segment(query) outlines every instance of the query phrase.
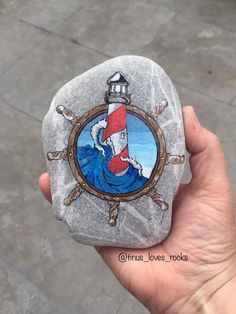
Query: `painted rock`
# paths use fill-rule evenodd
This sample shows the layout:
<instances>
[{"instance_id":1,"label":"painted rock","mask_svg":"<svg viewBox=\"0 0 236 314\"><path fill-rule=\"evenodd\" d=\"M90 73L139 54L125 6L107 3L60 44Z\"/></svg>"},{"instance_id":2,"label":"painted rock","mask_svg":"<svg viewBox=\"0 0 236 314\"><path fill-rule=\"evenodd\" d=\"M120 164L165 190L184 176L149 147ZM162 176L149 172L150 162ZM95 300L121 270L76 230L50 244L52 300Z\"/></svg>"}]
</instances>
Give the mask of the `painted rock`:
<instances>
[{"instance_id":1,"label":"painted rock","mask_svg":"<svg viewBox=\"0 0 236 314\"><path fill-rule=\"evenodd\" d=\"M106 61L74 79L61 88L55 96L43 122L43 141L51 183L53 209L56 217L67 224L73 238L83 244L142 248L151 246L163 241L170 231L173 200L178 188L184 167L185 153L185 142L181 109L177 93L170 79L160 66L147 58L135 56L123 56Z\"/></svg>"}]
</instances>

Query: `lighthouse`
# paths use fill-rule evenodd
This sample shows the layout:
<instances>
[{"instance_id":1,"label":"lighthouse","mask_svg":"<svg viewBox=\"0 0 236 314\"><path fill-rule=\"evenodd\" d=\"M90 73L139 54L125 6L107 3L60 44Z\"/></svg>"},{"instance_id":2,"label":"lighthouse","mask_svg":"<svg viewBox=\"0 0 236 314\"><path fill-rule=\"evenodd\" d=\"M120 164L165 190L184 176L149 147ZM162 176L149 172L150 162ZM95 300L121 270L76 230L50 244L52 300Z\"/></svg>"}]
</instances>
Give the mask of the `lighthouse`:
<instances>
[{"instance_id":1,"label":"lighthouse","mask_svg":"<svg viewBox=\"0 0 236 314\"><path fill-rule=\"evenodd\" d=\"M142 176L142 167L135 159L129 157L127 123L127 106L130 102L130 94L128 94L128 90L129 82L122 72L118 71L109 78L107 82L109 87L105 94L105 100L108 105L107 117L106 118L95 123L91 128L91 135L96 149L101 152L102 156L105 157L105 151L103 145L109 145L112 152L112 156L108 163L108 167L112 174L116 176L121 176L127 173L130 164L133 167L138 170L139 175ZM103 129L101 144L98 140L100 129Z\"/></svg>"},{"instance_id":2,"label":"lighthouse","mask_svg":"<svg viewBox=\"0 0 236 314\"><path fill-rule=\"evenodd\" d=\"M107 124L103 132L102 138L102 142L107 144L111 146L112 152L112 157L108 164L109 169L114 175L119 176L124 175L128 170L129 164L127 160L128 156L128 146L127 121L127 111L126 106L130 101L130 95L128 95L128 87L129 83L125 75L121 72L117 72L109 78L107 82L109 88L105 95L105 100L108 105L108 111L106 120Z\"/></svg>"}]
</instances>

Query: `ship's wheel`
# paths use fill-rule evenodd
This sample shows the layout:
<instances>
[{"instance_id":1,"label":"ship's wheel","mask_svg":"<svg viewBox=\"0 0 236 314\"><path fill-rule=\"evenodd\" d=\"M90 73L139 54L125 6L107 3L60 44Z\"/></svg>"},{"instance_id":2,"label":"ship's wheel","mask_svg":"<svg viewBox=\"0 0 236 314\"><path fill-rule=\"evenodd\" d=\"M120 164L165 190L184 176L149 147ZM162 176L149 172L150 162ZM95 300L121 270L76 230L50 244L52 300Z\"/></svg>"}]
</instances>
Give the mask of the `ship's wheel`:
<instances>
[{"instance_id":1,"label":"ship's wheel","mask_svg":"<svg viewBox=\"0 0 236 314\"><path fill-rule=\"evenodd\" d=\"M115 226L120 202L127 202L141 197L145 195L149 197L159 206L162 211L168 210L168 205L155 187L162 173L165 166L169 164L180 164L184 163L185 155L172 155L166 152L165 138L162 130L158 124L157 119L158 117L168 105L167 100L163 99L159 105L155 106L152 112L148 113L138 107L130 105L127 105L127 113L136 117L145 123L149 128L158 147L158 152L152 172L146 184L140 188L126 193L115 193L107 192L101 189L96 188L85 176L78 161L77 155L79 147L78 146L78 139L81 133L87 124L94 119L99 116L106 113L108 108L108 104L103 104L93 108L80 117L79 117L69 109L61 105L56 108L57 113L62 115L72 126L72 129L69 138L67 147L60 151L48 152L47 157L49 161L62 159L68 162L74 177L77 182L74 188L64 200L64 205L69 206L77 199L78 199L82 192L87 192L108 202L109 208L109 223L111 226Z\"/></svg>"}]
</instances>

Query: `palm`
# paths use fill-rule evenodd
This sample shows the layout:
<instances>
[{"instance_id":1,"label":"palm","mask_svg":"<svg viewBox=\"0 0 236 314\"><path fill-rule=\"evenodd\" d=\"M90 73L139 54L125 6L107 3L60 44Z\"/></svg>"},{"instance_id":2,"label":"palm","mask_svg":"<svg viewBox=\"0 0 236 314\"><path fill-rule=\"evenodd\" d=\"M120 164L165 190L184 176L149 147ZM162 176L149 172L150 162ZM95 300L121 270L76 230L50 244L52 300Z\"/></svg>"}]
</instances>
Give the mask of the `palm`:
<instances>
[{"instance_id":1,"label":"palm","mask_svg":"<svg viewBox=\"0 0 236 314\"><path fill-rule=\"evenodd\" d=\"M185 107L184 113L186 142L187 148L191 155L190 162L192 179L189 184L181 186L175 200L173 208L173 223L171 232L164 242L151 248L137 250L107 247L96 248L102 257L123 285L154 313L171 312L173 306L184 304L186 300L190 300L193 296L201 294L202 286L210 291L209 284L214 279L218 280L219 274L226 273L235 260L236 232L234 219L233 200L232 193L226 170L223 153L215 136L207 130L200 126L193 111L190 107ZM149 263L128 261L124 263L119 262L118 257L121 252L136 255L142 255L144 260L148 260L149 254L158 255L164 255L167 261L171 255L177 255L181 253L188 256L188 261L157 262L153 261ZM48 175L40 179L40 186L45 196L50 200L49 180Z\"/></svg>"},{"instance_id":2,"label":"palm","mask_svg":"<svg viewBox=\"0 0 236 314\"><path fill-rule=\"evenodd\" d=\"M192 183L182 186L177 195L173 210L174 210L172 231L166 240L161 244L148 249L136 250L104 247L100 250L103 256L115 273L118 278L125 287L150 309L155 308L161 312L182 298L189 298L206 282L218 272L223 271L227 266L224 262L227 256L234 254L234 249L232 244L235 243L235 233L225 231L231 227L235 227L228 211L232 205L230 199L226 205L223 193L222 199L214 198L214 183L211 187L213 191L206 196L195 189ZM148 263L127 261L118 265L114 264L114 259L117 259L120 252L125 252L128 254L143 255L145 261L148 259L148 255L164 255L167 261L169 256L181 254L188 256L188 261L157 262L153 261ZM225 214L225 219L223 219L218 207L224 208ZM113 261L111 266L110 260L108 256L113 256ZM212 206L217 202L217 207ZM154 299L154 304L149 301Z\"/></svg>"},{"instance_id":3,"label":"palm","mask_svg":"<svg viewBox=\"0 0 236 314\"><path fill-rule=\"evenodd\" d=\"M142 250L135 250L115 248L102 248L101 255L114 272L123 285L151 310L154 309L163 312L182 299L188 299L217 274L224 271L229 266L226 261L234 260L230 257L235 254L235 240L236 236L234 218L232 193L226 170L223 154L216 138L213 134L199 126L196 121L185 113L185 128L187 148L191 154L190 163L193 177L189 184L181 186L175 200L173 208L173 223L171 233L164 242L154 247ZM115 261L120 251L135 254L142 254L146 260L148 254L165 255L167 260L170 255L182 253L188 256L189 261L136 263L132 262L121 263Z\"/></svg>"}]
</instances>

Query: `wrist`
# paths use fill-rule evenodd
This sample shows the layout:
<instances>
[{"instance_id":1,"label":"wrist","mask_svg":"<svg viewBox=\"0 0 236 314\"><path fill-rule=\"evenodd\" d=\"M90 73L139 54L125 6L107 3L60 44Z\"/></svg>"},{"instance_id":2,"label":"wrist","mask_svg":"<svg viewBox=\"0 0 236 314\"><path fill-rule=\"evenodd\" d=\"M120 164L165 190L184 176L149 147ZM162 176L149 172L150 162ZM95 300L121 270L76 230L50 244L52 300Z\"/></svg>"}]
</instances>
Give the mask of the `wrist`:
<instances>
[{"instance_id":1,"label":"wrist","mask_svg":"<svg viewBox=\"0 0 236 314\"><path fill-rule=\"evenodd\" d=\"M178 313L185 314L193 313L206 314L220 314L225 313L230 314L236 313L236 297L234 296L236 289L236 258L235 256L232 262L221 271L217 272L217 275L213 276L208 280L198 289L194 292L190 298L184 298L175 304L168 310L166 314L174 314Z\"/></svg>"},{"instance_id":2,"label":"wrist","mask_svg":"<svg viewBox=\"0 0 236 314\"><path fill-rule=\"evenodd\" d=\"M218 314L223 313L232 314L236 312L236 299L234 295L236 290L236 276L232 278L220 288L216 291L209 302L209 306L212 312Z\"/></svg>"}]
</instances>

